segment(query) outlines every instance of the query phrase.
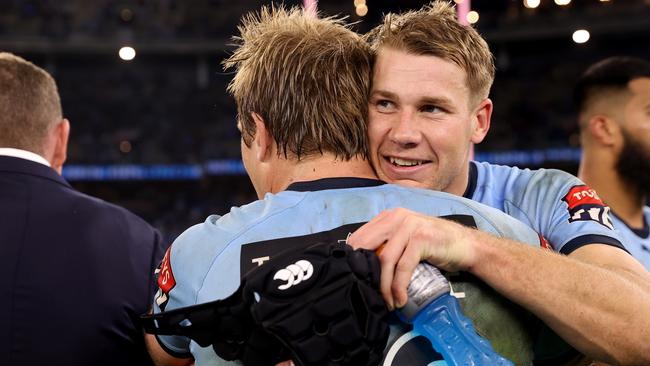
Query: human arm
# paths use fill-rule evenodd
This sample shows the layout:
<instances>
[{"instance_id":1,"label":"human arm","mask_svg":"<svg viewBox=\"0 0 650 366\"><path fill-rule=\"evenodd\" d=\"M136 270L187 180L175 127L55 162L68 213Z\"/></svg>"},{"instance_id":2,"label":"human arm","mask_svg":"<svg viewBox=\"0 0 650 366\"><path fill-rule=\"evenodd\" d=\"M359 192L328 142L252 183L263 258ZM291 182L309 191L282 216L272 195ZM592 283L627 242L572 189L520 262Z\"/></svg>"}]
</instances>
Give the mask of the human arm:
<instances>
[{"instance_id":1,"label":"human arm","mask_svg":"<svg viewBox=\"0 0 650 366\"><path fill-rule=\"evenodd\" d=\"M449 271L461 270L471 272L505 296L533 312L575 348L592 358L615 364L650 364L650 345L646 341L650 333L650 316L646 310L650 308L650 292L647 272L630 256L620 249L606 245L595 244L585 245L565 256L545 250L541 250L507 239L503 239L438 218L425 216L403 209L395 209L384 212L359 229L349 238L348 243L357 248L376 249L379 245L386 244L379 257L382 263L381 292L389 305L402 305L406 300L406 288L414 268L422 260Z\"/></svg>"},{"instance_id":2,"label":"human arm","mask_svg":"<svg viewBox=\"0 0 650 366\"><path fill-rule=\"evenodd\" d=\"M153 361L156 366L184 366L193 365L194 359L190 357L188 358L178 358L171 355L164 350L160 345L154 334L145 334L145 343L148 351Z\"/></svg>"}]
</instances>

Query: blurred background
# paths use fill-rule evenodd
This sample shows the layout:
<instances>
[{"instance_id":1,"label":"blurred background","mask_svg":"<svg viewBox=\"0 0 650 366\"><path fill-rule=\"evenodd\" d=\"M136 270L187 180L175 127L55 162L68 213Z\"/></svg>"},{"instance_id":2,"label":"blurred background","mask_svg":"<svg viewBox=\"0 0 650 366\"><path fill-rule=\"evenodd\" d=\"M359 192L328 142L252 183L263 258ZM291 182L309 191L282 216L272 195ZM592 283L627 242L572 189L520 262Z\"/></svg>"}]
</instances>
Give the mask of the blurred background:
<instances>
[{"instance_id":1,"label":"blurred background","mask_svg":"<svg viewBox=\"0 0 650 366\"><path fill-rule=\"evenodd\" d=\"M269 1L184 0L0 0L0 50L13 52L47 69L58 82L65 115L72 123L69 159L63 175L79 190L123 206L139 214L163 232L170 241L187 227L203 221L208 214L226 214L231 206L244 204L257 198L241 164L234 102L224 90L232 75L223 72L220 63L230 50L230 37L235 34L239 17ZM456 0L463 20L473 24L488 41L496 59L497 75L491 94L495 106L490 133L485 141L476 147L476 159L531 168L552 167L576 173L579 156L576 118L572 103L572 86L582 71L592 63L612 55L627 55L650 59L650 0ZM346 15L358 32L366 32L378 23L385 12L418 9L427 1L405 0L322 0L317 6L323 15ZM288 5L303 5L302 0L283 1Z\"/></svg>"}]
</instances>

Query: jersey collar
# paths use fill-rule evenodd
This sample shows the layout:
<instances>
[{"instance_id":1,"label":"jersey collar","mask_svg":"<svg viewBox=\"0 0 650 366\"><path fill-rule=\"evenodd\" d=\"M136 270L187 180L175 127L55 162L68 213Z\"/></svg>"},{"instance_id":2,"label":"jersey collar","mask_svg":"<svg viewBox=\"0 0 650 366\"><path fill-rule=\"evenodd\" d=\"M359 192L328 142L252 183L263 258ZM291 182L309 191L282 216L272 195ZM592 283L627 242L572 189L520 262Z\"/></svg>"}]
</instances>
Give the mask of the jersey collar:
<instances>
[{"instance_id":1,"label":"jersey collar","mask_svg":"<svg viewBox=\"0 0 650 366\"><path fill-rule=\"evenodd\" d=\"M324 190L331 189L336 189L355 188L379 186L387 183L379 180L363 178L347 177L340 177L336 178L327 178L311 181L296 182L289 185L286 190L289 191L294 191L303 192Z\"/></svg>"},{"instance_id":2,"label":"jersey collar","mask_svg":"<svg viewBox=\"0 0 650 366\"><path fill-rule=\"evenodd\" d=\"M625 221L612 210L610 208L610 213L618 218L621 222L627 226L630 231L631 231L637 236L643 239L650 237L650 227L647 221L645 213L643 216L643 228L639 229L634 228L630 227L626 221Z\"/></svg>"},{"instance_id":3,"label":"jersey collar","mask_svg":"<svg viewBox=\"0 0 650 366\"><path fill-rule=\"evenodd\" d=\"M468 184L463 196L465 198L472 199L473 196L477 186L478 174L477 168L475 164L472 160L469 164Z\"/></svg>"}]
</instances>

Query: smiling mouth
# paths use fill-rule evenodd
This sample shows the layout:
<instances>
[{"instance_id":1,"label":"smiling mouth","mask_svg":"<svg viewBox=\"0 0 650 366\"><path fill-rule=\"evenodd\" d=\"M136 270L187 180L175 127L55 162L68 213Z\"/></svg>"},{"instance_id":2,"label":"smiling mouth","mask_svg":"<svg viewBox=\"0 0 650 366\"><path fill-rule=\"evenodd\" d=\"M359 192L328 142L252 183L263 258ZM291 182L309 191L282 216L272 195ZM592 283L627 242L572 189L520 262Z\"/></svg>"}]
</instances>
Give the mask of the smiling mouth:
<instances>
[{"instance_id":1,"label":"smiling mouth","mask_svg":"<svg viewBox=\"0 0 650 366\"><path fill-rule=\"evenodd\" d=\"M384 159L388 162L394 166L399 167L411 167L418 166L429 163L432 161L424 160L415 160L407 159L392 157L385 156Z\"/></svg>"}]
</instances>

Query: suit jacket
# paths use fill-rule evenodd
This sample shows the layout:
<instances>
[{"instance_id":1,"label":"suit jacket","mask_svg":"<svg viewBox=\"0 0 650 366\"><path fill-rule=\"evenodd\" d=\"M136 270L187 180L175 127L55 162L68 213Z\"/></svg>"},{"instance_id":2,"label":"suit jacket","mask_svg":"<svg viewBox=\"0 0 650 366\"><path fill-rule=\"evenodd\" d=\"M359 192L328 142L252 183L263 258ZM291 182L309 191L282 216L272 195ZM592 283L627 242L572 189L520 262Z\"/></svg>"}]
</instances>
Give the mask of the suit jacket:
<instances>
[{"instance_id":1,"label":"suit jacket","mask_svg":"<svg viewBox=\"0 0 650 366\"><path fill-rule=\"evenodd\" d=\"M144 221L127 210L76 191L50 167L24 159L0 156L0 365L141 365L149 363L137 317L146 312L151 303L155 268L165 253L160 234Z\"/></svg>"}]
</instances>

